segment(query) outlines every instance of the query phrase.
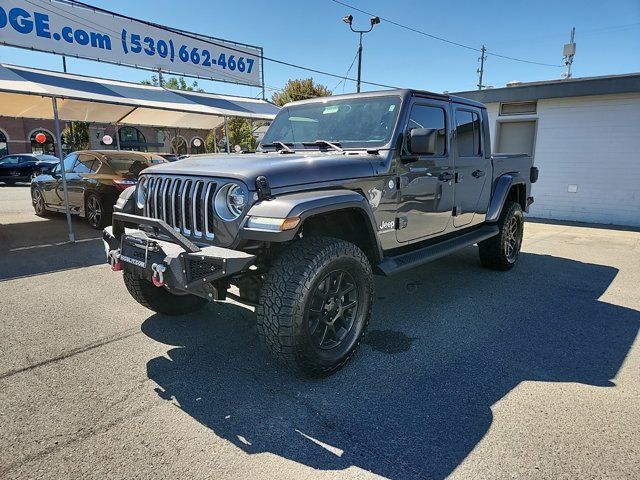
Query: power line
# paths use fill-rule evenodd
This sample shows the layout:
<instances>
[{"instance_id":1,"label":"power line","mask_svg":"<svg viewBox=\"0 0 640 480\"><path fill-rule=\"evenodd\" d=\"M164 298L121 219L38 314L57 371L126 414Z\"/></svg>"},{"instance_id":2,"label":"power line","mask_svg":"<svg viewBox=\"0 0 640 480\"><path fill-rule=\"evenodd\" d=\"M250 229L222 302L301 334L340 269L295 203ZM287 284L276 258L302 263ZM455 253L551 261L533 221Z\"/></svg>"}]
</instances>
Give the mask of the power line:
<instances>
[{"instance_id":1,"label":"power line","mask_svg":"<svg viewBox=\"0 0 640 480\"><path fill-rule=\"evenodd\" d=\"M97 7L75 0L66 0L67 3L76 4L80 6L104 13L124 18L158 28L170 32L179 34L185 37L240 53L247 54L247 50L242 50L231 46L218 43L208 38L199 37L193 34L166 26L143 20L130 17ZM345 78L345 80L356 81L354 78L344 77L341 75L281 60L271 57L264 56L262 53L256 54L251 53L253 56L270 62L318 74L340 79ZM396 89L398 87L362 80L361 83L380 87Z\"/></svg>"},{"instance_id":2,"label":"power line","mask_svg":"<svg viewBox=\"0 0 640 480\"><path fill-rule=\"evenodd\" d=\"M481 49L429 33L376 14L364 10L352 5L339 0L330 0L335 3L352 9L370 16L377 16L386 22L409 31L446 43L476 52L481 52ZM504 55L493 52L487 49L486 54L505 59L525 63L553 67L563 67L563 65L545 63L518 58Z\"/></svg>"},{"instance_id":3,"label":"power line","mask_svg":"<svg viewBox=\"0 0 640 480\"><path fill-rule=\"evenodd\" d=\"M344 85L346 85L346 79L354 65L359 53L357 50L356 53L345 75L336 85L333 90L334 91L339 87L342 82L343 85L343 92L344 90Z\"/></svg>"}]
</instances>

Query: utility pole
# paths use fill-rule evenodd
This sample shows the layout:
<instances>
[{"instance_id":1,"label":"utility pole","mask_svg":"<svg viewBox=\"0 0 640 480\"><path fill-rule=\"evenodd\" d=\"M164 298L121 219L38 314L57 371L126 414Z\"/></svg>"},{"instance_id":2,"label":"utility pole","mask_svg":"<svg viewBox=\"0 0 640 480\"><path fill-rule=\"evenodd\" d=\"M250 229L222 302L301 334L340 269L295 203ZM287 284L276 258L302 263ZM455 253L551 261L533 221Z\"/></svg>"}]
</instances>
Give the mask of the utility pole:
<instances>
[{"instance_id":1,"label":"utility pole","mask_svg":"<svg viewBox=\"0 0 640 480\"><path fill-rule=\"evenodd\" d=\"M562 76L568 79L572 77L571 68L573 60L576 50L576 45L574 41L575 27L573 27L571 31L570 38L570 42L564 45L563 51L564 63L567 68L567 70Z\"/></svg>"},{"instance_id":2,"label":"utility pole","mask_svg":"<svg viewBox=\"0 0 640 480\"><path fill-rule=\"evenodd\" d=\"M362 40L363 34L370 32L374 26L380 23L380 18L376 16L370 18L370 28L367 30L358 30L354 29L352 25L353 17L351 14L343 16L343 21L348 24L352 32L359 34L358 64L357 85L357 92L359 93L361 90L361 78L362 56Z\"/></svg>"},{"instance_id":3,"label":"utility pole","mask_svg":"<svg viewBox=\"0 0 640 480\"><path fill-rule=\"evenodd\" d=\"M480 62L480 68L476 71L479 75L479 80L477 85L479 90L483 89L484 87L483 83L484 63L486 59L486 49L485 45L482 45L481 50L481 57L477 58Z\"/></svg>"}]
</instances>

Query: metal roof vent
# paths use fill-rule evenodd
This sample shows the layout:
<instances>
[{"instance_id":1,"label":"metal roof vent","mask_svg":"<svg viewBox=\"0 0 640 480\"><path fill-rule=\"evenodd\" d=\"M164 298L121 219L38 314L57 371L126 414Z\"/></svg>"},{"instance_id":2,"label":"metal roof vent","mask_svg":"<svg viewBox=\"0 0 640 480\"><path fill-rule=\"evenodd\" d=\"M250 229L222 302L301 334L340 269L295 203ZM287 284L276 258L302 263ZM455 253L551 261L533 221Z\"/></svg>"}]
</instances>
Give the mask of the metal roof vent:
<instances>
[{"instance_id":1,"label":"metal roof vent","mask_svg":"<svg viewBox=\"0 0 640 480\"><path fill-rule=\"evenodd\" d=\"M517 86L522 85L523 82L518 80L514 80L509 82L505 85L508 87L513 87Z\"/></svg>"}]
</instances>

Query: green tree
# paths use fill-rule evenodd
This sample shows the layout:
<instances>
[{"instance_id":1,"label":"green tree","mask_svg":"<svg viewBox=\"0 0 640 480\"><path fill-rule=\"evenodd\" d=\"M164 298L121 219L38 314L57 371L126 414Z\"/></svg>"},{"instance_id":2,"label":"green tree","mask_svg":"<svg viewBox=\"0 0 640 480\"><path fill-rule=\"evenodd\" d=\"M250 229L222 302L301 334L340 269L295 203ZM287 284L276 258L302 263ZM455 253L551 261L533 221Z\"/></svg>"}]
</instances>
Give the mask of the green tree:
<instances>
[{"instance_id":1,"label":"green tree","mask_svg":"<svg viewBox=\"0 0 640 480\"><path fill-rule=\"evenodd\" d=\"M228 119L227 123L230 145L232 150L238 145L244 150L254 151L256 147L256 141L252 134L251 127L249 120L243 118L233 117Z\"/></svg>"},{"instance_id":2,"label":"green tree","mask_svg":"<svg viewBox=\"0 0 640 480\"><path fill-rule=\"evenodd\" d=\"M67 151L87 150L90 146L89 131L89 123L85 122L68 122L68 127L63 130L62 134L66 144Z\"/></svg>"},{"instance_id":3,"label":"green tree","mask_svg":"<svg viewBox=\"0 0 640 480\"><path fill-rule=\"evenodd\" d=\"M332 95L332 91L322 84L314 83L313 78L309 78L305 79L293 79L289 80L281 92L275 92L272 96L272 100L276 105L281 106L289 102L311 98L328 96Z\"/></svg>"},{"instance_id":4,"label":"green tree","mask_svg":"<svg viewBox=\"0 0 640 480\"><path fill-rule=\"evenodd\" d=\"M197 81L194 81L188 85L184 77L180 76L181 77L173 77L163 78L163 87L169 89L188 91L204 92L204 90L200 88ZM158 75L153 74L150 79L141 80L141 84L153 86L159 86L159 79Z\"/></svg>"}]
</instances>

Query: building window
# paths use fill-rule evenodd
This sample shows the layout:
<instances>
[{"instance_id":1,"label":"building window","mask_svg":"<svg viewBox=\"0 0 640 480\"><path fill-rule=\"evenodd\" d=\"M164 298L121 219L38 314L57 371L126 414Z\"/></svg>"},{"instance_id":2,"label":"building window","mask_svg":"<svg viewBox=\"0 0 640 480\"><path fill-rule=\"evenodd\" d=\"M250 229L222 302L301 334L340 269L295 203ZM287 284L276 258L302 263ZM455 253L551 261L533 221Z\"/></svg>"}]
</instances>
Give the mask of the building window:
<instances>
[{"instance_id":1,"label":"building window","mask_svg":"<svg viewBox=\"0 0 640 480\"><path fill-rule=\"evenodd\" d=\"M204 142L201 138L197 137L196 137L191 140L191 144L190 151L191 149L191 154L200 154L205 153L205 149Z\"/></svg>"},{"instance_id":2,"label":"building window","mask_svg":"<svg viewBox=\"0 0 640 480\"><path fill-rule=\"evenodd\" d=\"M514 115L535 114L537 110L537 102L534 101L530 102L506 103L500 103L500 115Z\"/></svg>"},{"instance_id":3,"label":"building window","mask_svg":"<svg viewBox=\"0 0 640 480\"><path fill-rule=\"evenodd\" d=\"M187 155L187 143L185 139L180 136L176 136L171 141L171 152L178 155Z\"/></svg>"},{"instance_id":4,"label":"building window","mask_svg":"<svg viewBox=\"0 0 640 480\"><path fill-rule=\"evenodd\" d=\"M5 136L4 132L0 131L0 157L4 156L8 154L8 147L6 135Z\"/></svg>"},{"instance_id":5,"label":"building window","mask_svg":"<svg viewBox=\"0 0 640 480\"><path fill-rule=\"evenodd\" d=\"M128 126L126 127L121 127L118 131L120 146L121 150L139 151L146 152L147 150L147 144L145 136L135 127Z\"/></svg>"},{"instance_id":6,"label":"building window","mask_svg":"<svg viewBox=\"0 0 640 480\"><path fill-rule=\"evenodd\" d=\"M55 144L54 139L50 133L44 130L36 130L30 135L31 152L35 154L44 154L55 155ZM35 137L40 133L44 134L46 138L44 143L38 143Z\"/></svg>"}]
</instances>

